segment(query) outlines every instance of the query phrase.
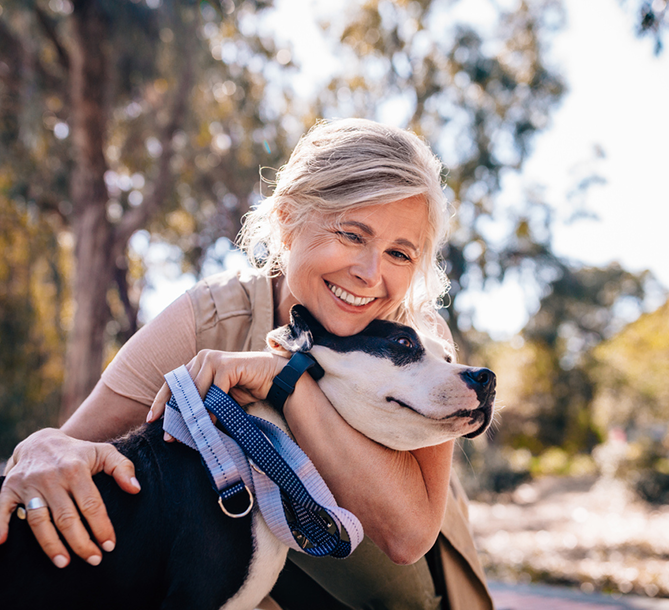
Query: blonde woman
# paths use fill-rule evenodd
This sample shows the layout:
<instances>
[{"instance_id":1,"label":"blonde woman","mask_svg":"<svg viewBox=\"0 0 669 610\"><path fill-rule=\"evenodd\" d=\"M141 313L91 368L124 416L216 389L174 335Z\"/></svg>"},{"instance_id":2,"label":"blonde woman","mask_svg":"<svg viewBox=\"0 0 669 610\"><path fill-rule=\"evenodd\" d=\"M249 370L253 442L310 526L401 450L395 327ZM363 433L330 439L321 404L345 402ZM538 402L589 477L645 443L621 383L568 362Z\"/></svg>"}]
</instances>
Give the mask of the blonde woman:
<instances>
[{"instance_id":1,"label":"blonde woman","mask_svg":"<svg viewBox=\"0 0 669 610\"><path fill-rule=\"evenodd\" d=\"M116 536L90 475L104 469L129 493L141 493L131 463L104 441L161 415L168 396L162 375L186 362L200 389L214 382L244 404L264 397L286 360L263 351L266 332L287 322L292 304L303 303L328 330L341 336L356 334L377 318L397 319L450 339L450 333L436 311L447 282L436 263L448 216L441 180L442 165L423 141L411 133L362 119L318 123L301 139L287 163L278 174L272 195L247 216L241 239L253 268L243 273L222 273L201 281L132 338L105 371L93 392L60 430L40 430L16 447L0 495L0 543L6 539L9 516L16 507L38 497L48 507L28 511L30 525L46 553L59 568L68 565L71 556L56 532L60 532L73 552L97 566L105 553L113 551ZM340 504L359 516L368 538L348 560L317 559L292 553L273 595L287 609L313 608L482 609L492 607L466 522L466 503L456 483L449 484L453 442L406 453L390 450L367 439L344 422L308 375L302 375L283 410L292 433L319 470ZM93 541L80 520L77 507L92 530Z\"/></svg>"}]
</instances>

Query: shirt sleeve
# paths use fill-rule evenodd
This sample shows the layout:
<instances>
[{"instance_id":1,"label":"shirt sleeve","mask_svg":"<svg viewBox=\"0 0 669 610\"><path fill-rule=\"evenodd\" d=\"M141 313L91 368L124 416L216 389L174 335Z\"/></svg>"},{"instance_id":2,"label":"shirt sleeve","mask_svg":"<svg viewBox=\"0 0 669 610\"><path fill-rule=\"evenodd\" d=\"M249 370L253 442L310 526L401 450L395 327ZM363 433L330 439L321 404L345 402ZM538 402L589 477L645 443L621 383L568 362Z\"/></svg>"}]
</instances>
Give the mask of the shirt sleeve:
<instances>
[{"instance_id":1,"label":"shirt sleeve","mask_svg":"<svg viewBox=\"0 0 669 610\"><path fill-rule=\"evenodd\" d=\"M189 296L185 294L177 299L153 320L139 330L121 349L102 374L102 382L115 393L134 400L147 406L151 405L156 394L164 382L164 374L188 362L196 355L196 330L193 306Z\"/></svg>"}]
</instances>

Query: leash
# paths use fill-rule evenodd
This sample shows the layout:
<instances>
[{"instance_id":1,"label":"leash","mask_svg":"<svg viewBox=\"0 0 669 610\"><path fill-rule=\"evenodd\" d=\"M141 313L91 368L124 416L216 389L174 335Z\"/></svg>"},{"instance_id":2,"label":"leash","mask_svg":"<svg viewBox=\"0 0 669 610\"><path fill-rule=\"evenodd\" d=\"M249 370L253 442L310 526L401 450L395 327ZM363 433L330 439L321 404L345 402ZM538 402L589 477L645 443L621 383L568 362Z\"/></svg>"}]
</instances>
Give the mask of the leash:
<instances>
[{"instance_id":1,"label":"leash","mask_svg":"<svg viewBox=\"0 0 669 610\"><path fill-rule=\"evenodd\" d=\"M233 518L243 517L251 511L255 500L269 528L278 539L291 548L315 556L346 557L355 549L364 536L361 524L353 514L338 506L329 489L309 459L294 441L274 424L246 413L231 397L213 384L203 400L184 365L164 376L173 394L165 410L164 429L175 438L199 452L208 472L212 485L219 495L219 504L224 513ZM218 429L211 420L208 411L213 413L226 433Z\"/></svg>"}]
</instances>

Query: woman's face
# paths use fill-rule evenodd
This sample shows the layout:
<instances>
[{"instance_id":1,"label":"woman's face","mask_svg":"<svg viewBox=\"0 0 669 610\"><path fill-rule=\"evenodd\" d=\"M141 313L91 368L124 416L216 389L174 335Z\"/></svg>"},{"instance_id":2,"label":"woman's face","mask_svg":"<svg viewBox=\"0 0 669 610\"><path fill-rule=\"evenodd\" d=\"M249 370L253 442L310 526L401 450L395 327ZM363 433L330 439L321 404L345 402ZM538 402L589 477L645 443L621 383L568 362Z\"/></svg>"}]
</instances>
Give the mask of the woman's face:
<instances>
[{"instance_id":1,"label":"woman's face","mask_svg":"<svg viewBox=\"0 0 669 610\"><path fill-rule=\"evenodd\" d=\"M361 331L374 319L385 318L395 311L405 297L420 260L428 221L426 204L422 197L411 197L391 203L369 206L345 213L338 225L316 215L287 244L289 255L285 275L288 288L294 300L302 304L331 332L340 336L348 336Z\"/></svg>"}]
</instances>

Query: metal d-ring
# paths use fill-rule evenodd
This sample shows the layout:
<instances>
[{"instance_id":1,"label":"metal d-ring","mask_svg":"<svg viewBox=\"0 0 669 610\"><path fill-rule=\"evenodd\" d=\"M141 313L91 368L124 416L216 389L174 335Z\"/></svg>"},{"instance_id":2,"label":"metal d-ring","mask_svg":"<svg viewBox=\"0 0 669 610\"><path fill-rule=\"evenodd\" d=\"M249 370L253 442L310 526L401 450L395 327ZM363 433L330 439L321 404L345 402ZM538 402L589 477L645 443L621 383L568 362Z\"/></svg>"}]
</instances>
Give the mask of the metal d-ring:
<instances>
[{"instance_id":1,"label":"metal d-ring","mask_svg":"<svg viewBox=\"0 0 669 610\"><path fill-rule=\"evenodd\" d=\"M250 466L257 472L262 475L267 476L265 472L260 469L257 465L251 458L247 458Z\"/></svg>"},{"instance_id":2,"label":"metal d-ring","mask_svg":"<svg viewBox=\"0 0 669 610\"><path fill-rule=\"evenodd\" d=\"M243 512L239 513L232 513L227 510L223 503L223 498L219 496L218 503L222 511L228 516L232 518L241 518L249 514L253 507L254 503L254 498L248 486L244 485L244 489L245 489L248 495L249 503L247 508Z\"/></svg>"}]
</instances>

